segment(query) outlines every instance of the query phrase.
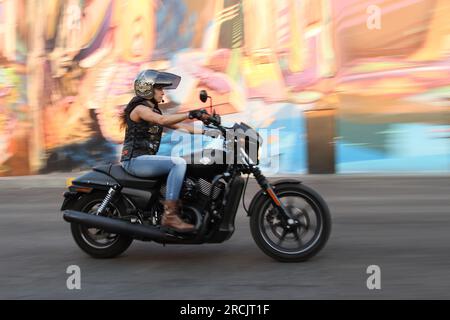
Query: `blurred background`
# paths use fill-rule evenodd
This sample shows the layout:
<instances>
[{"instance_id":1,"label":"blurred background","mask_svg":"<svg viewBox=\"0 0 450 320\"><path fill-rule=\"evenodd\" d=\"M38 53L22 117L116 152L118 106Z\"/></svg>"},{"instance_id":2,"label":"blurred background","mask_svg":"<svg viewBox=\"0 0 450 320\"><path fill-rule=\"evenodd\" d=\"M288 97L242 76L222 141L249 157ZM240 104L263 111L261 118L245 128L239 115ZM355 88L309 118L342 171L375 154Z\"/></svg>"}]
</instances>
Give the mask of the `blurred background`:
<instances>
[{"instance_id":1,"label":"blurred background","mask_svg":"<svg viewBox=\"0 0 450 320\"><path fill-rule=\"evenodd\" d=\"M132 86L134 78L141 69L151 68L177 73L183 78L177 91L167 91L166 112L180 112L202 107L197 95L201 89L207 89L225 122L243 121L259 129L279 129L279 135L268 136L262 148L277 144L278 173L347 173L450 172L450 0L185 0L0 0L0 176L22 175L87 169L98 164L118 161L124 132L120 130L118 115L133 95ZM170 154L172 146L170 131L164 137L160 154ZM273 158L261 158L263 170L269 168Z\"/></svg>"},{"instance_id":2,"label":"blurred background","mask_svg":"<svg viewBox=\"0 0 450 320\"><path fill-rule=\"evenodd\" d=\"M316 299L449 298L450 183L450 0L40 0L0 0L0 235L0 299L124 299ZM244 206L260 188L252 178L238 210L235 235L228 242L215 246L160 246L136 241L124 256L114 261L91 259L77 248L59 210L66 179L99 164L118 161L124 132L120 130L118 115L133 96L133 80L140 70L150 68L176 73L183 77L179 89L167 92L162 112L175 113L207 106L198 100L199 90L207 89L225 123L242 121L267 133L261 154L261 167L270 179L295 176L324 196L333 216L333 229L329 243L318 256L304 264L274 264L252 241ZM66 289L67 266L78 265L82 270L82 291ZM367 290L367 266L377 264L382 270L382 290ZM175 146L174 133L167 130L159 153L168 155Z\"/></svg>"}]
</instances>

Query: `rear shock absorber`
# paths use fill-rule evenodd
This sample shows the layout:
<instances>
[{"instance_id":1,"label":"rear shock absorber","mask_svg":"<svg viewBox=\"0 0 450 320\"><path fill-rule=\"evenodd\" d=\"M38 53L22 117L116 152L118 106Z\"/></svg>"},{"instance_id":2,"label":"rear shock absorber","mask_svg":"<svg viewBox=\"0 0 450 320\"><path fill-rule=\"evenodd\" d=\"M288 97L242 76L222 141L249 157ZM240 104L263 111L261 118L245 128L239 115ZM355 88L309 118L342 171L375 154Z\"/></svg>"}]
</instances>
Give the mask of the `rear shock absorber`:
<instances>
[{"instance_id":1,"label":"rear shock absorber","mask_svg":"<svg viewBox=\"0 0 450 320\"><path fill-rule=\"evenodd\" d=\"M117 192L121 190L121 186L117 184L115 185L114 185L109 189L108 193L105 198L102 202L98 209L96 213L96 215L102 215L105 210L110 203L114 198Z\"/></svg>"}]
</instances>

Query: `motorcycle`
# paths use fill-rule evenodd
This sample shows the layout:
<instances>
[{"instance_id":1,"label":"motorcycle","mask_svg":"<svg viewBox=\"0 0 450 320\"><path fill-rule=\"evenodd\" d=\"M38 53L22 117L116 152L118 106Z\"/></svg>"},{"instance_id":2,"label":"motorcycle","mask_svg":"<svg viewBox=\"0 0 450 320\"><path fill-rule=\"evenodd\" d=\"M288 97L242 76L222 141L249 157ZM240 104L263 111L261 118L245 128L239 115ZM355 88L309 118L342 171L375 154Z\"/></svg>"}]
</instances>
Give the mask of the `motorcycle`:
<instances>
[{"instance_id":1,"label":"motorcycle","mask_svg":"<svg viewBox=\"0 0 450 320\"><path fill-rule=\"evenodd\" d=\"M64 194L64 199L61 209L64 220L70 223L71 233L77 245L85 252L95 258L113 258L123 253L134 240L151 241L162 244L190 244L221 243L229 239L235 231L235 220L241 199L245 197L249 176L253 175L260 188L247 208L243 199L244 209L249 217L251 234L258 247L270 257L283 262L296 262L305 261L316 255L325 245L331 232L331 218L327 204L317 192L295 179L282 179L270 184L259 168L259 149L262 143L261 137L253 128L242 122L229 127L222 126L220 115L213 112L204 123L208 128L218 131L223 147L202 150L200 154L194 153L187 156L187 170L180 197L182 204L180 216L183 220L195 226L195 232L179 233L160 225L164 209L161 202L164 198L167 175L145 179L128 174L119 163L95 167L89 172L73 180ZM199 99L204 103L210 98L212 109L212 98L202 89Z\"/></svg>"}]
</instances>

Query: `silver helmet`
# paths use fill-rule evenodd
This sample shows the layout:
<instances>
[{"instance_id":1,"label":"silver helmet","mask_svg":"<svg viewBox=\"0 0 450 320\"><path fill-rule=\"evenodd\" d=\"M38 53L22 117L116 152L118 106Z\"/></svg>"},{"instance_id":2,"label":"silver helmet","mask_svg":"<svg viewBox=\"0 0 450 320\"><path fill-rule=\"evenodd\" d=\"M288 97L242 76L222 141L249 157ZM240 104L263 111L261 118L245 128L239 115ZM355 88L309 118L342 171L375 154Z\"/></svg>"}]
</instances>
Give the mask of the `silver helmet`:
<instances>
[{"instance_id":1,"label":"silver helmet","mask_svg":"<svg viewBox=\"0 0 450 320\"><path fill-rule=\"evenodd\" d=\"M140 97L147 99L152 99L154 95L154 87L157 86L163 87L166 89L176 89L181 81L181 77L174 74L165 72L161 72L154 70L144 70L139 73L134 82L134 86L135 94Z\"/></svg>"}]
</instances>

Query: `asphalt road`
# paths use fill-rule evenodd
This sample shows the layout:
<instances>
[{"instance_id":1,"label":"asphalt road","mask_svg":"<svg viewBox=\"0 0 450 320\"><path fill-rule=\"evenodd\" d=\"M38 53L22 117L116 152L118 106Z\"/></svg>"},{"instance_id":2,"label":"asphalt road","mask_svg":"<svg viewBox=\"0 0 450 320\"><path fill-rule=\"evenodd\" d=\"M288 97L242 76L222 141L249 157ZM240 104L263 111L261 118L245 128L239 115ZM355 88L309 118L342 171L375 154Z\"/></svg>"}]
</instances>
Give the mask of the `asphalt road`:
<instances>
[{"instance_id":1,"label":"asphalt road","mask_svg":"<svg viewBox=\"0 0 450 320\"><path fill-rule=\"evenodd\" d=\"M303 180L323 195L330 207L333 220L333 230L328 244L318 256L305 263L279 263L264 255L252 240L248 220L241 206L236 223L236 232L229 241L222 244L184 246L176 245L164 247L154 243L135 242L121 257L110 260L96 260L83 253L74 243L67 223L63 221L59 208L64 187L37 188L38 182L34 181L33 188L26 188L26 180L4 179L0 181L0 299L249 299L450 299L450 177L369 177L305 176ZM71 265L78 265L81 270L81 290L67 290L67 267ZM381 290L368 290L366 283L369 276L366 272L369 265L378 265L381 269ZM257 188L252 183L247 196L247 204Z\"/></svg>"}]
</instances>

